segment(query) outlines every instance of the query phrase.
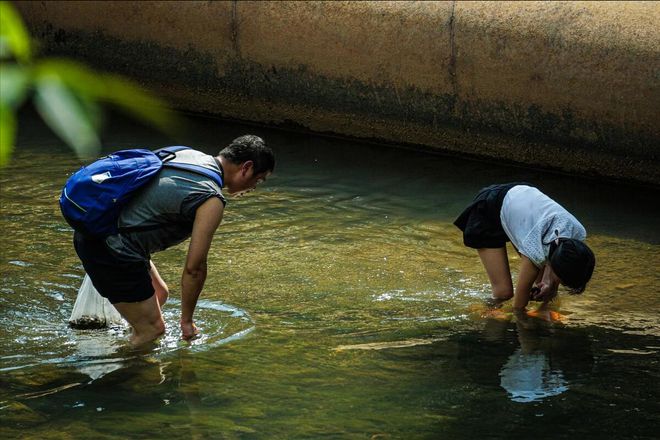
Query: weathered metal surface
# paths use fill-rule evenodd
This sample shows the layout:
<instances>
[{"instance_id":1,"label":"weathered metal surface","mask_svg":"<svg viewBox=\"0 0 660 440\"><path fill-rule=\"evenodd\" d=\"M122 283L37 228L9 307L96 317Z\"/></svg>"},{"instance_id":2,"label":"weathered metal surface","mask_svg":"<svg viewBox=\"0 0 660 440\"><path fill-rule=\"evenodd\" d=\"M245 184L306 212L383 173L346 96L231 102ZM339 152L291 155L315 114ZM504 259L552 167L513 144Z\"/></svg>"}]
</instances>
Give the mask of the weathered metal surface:
<instances>
[{"instance_id":1,"label":"weathered metal surface","mask_svg":"<svg viewBox=\"0 0 660 440\"><path fill-rule=\"evenodd\" d=\"M286 124L307 129L497 159L591 175L660 184L660 25L659 2L137 2L49 2L16 2L35 35L43 42L44 52L77 57L99 67L132 76L167 97L178 108L270 124Z\"/></svg>"}]
</instances>

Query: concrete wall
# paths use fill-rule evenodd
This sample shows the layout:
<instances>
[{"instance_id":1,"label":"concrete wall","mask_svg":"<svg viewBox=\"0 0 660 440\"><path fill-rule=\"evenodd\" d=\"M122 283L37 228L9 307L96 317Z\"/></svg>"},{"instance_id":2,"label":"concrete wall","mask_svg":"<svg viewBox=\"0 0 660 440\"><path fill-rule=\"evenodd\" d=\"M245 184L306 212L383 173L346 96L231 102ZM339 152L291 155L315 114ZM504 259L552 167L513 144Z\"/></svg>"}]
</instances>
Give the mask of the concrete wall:
<instances>
[{"instance_id":1,"label":"concrete wall","mask_svg":"<svg viewBox=\"0 0 660 440\"><path fill-rule=\"evenodd\" d=\"M170 99L177 108L270 124L285 124L314 130L510 161L585 174L660 184L660 3L652 2L119 2L16 2L34 35L42 41L46 53L78 57L98 67L131 76Z\"/></svg>"}]
</instances>

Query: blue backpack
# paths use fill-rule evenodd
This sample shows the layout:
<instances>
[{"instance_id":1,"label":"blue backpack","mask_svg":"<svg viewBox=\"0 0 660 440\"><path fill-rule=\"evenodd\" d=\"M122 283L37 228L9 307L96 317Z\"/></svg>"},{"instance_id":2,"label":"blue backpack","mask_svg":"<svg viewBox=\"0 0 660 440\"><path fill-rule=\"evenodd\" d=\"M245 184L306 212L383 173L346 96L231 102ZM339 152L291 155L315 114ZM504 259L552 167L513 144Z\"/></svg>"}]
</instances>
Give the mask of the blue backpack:
<instances>
[{"instance_id":1,"label":"blue backpack","mask_svg":"<svg viewBox=\"0 0 660 440\"><path fill-rule=\"evenodd\" d=\"M193 164L171 162L177 152L190 147L176 146L153 151L142 149L132 149L115 152L81 168L68 179L64 186L59 201L61 211L65 219L73 229L91 238L102 238L119 232L118 219L122 209L135 193L139 189L154 178L164 166L194 172L205 176L215 181L222 189L223 183L223 175L212 170Z\"/></svg>"}]
</instances>

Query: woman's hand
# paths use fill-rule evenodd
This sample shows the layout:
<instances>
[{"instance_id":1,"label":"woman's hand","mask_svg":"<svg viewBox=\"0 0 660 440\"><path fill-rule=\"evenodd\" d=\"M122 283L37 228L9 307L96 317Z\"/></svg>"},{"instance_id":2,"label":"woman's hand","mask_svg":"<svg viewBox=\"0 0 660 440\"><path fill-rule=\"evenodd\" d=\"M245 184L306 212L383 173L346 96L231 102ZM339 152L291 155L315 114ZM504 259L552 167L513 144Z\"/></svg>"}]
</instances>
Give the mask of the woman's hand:
<instances>
[{"instance_id":1,"label":"woman's hand","mask_svg":"<svg viewBox=\"0 0 660 440\"><path fill-rule=\"evenodd\" d=\"M560 280L554 272L552 268L549 264L546 264L544 268L541 280L536 283L536 286L531 289L529 297L537 301L543 301L544 303L548 303L556 297L558 288L560 283Z\"/></svg>"},{"instance_id":2,"label":"woman's hand","mask_svg":"<svg viewBox=\"0 0 660 440\"><path fill-rule=\"evenodd\" d=\"M557 295L559 283L553 280L554 281L547 282L543 281L537 285L538 289L538 293L534 297L535 299L547 303L554 299Z\"/></svg>"},{"instance_id":3,"label":"woman's hand","mask_svg":"<svg viewBox=\"0 0 660 440\"><path fill-rule=\"evenodd\" d=\"M513 307L516 309L524 309L527 305L531 297L531 289L537 277L539 270L526 256L521 255L521 263L515 290L514 295Z\"/></svg>"},{"instance_id":4,"label":"woman's hand","mask_svg":"<svg viewBox=\"0 0 660 440\"><path fill-rule=\"evenodd\" d=\"M530 294L530 299L535 301L539 301L548 302L555 298L557 294L558 284L548 284L541 282L531 289Z\"/></svg>"}]
</instances>

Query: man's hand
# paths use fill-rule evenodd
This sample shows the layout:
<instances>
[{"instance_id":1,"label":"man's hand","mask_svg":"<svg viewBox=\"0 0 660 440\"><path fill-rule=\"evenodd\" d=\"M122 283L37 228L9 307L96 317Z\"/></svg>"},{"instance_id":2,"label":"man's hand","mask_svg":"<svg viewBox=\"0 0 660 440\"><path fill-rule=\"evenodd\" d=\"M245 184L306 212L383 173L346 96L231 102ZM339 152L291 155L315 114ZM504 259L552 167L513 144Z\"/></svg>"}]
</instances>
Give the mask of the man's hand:
<instances>
[{"instance_id":1,"label":"man's hand","mask_svg":"<svg viewBox=\"0 0 660 440\"><path fill-rule=\"evenodd\" d=\"M195 338L199 333L199 331L193 321L187 322L181 321L180 325L182 333L182 338L185 340L191 340Z\"/></svg>"}]
</instances>

